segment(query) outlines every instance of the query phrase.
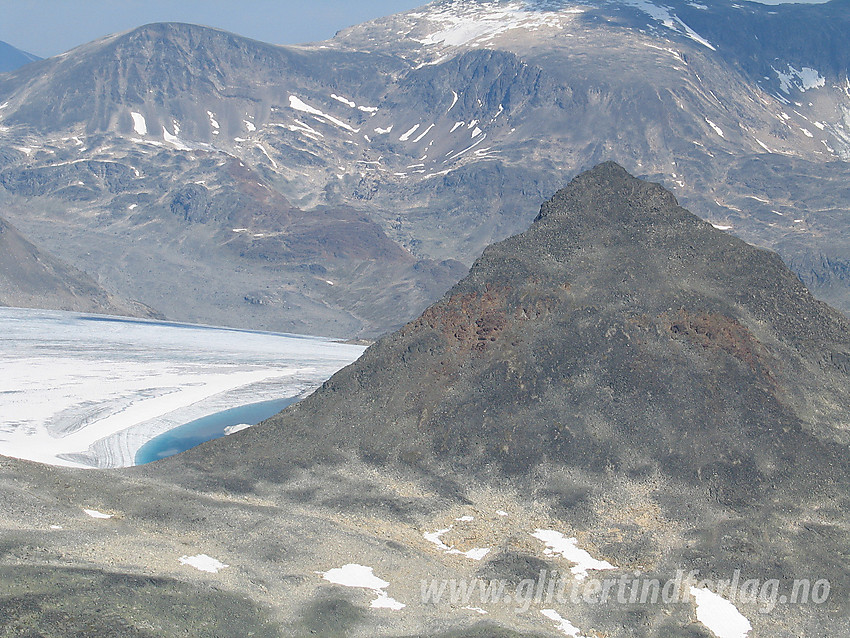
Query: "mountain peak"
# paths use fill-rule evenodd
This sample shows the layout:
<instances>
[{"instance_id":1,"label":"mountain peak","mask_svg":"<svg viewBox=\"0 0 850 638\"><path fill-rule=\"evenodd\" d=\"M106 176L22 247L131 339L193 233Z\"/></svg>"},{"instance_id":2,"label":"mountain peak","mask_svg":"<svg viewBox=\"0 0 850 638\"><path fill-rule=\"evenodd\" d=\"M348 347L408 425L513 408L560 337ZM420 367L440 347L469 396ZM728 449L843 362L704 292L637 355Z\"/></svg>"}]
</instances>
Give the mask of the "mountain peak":
<instances>
[{"instance_id":1,"label":"mountain peak","mask_svg":"<svg viewBox=\"0 0 850 638\"><path fill-rule=\"evenodd\" d=\"M812 472L823 454L833 459L850 437L838 426L850 401L850 326L838 313L814 299L778 257L715 229L676 204L675 198L658 185L634 178L615 163L605 163L577 177L544 206L541 215L526 232L489 247L473 266L469 275L414 321L383 339L308 399L244 435L238 443L245 475L267 481L269 471L357 453L364 459L384 463L530 477L550 467L595 474L611 468L625 472L659 471L675 483L709 487L724 504L753 505L760 490L795 490L793 475ZM233 441L211 443L174 460L181 470L196 459L207 469L222 461L222 471L232 471ZM787 456L793 453L797 469L788 472ZM286 445L270 446L269 441L286 439Z\"/></svg>"},{"instance_id":2,"label":"mountain peak","mask_svg":"<svg viewBox=\"0 0 850 638\"><path fill-rule=\"evenodd\" d=\"M31 62L37 61L42 58L21 50L14 47L5 42L0 41L0 73L3 73L15 70Z\"/></svg>"},{"instance_id":3,"label":"mountain peak","mask_svg":"<svg viewBox=\"0 0 850 638\"><path fill-rule=\"evenodd\" d=\"M659 185L636 178L614 161L606 161L579 175L566 187L558 191L551 200L543 204L537 219L570 212L595 219L597 223L608 224L612 222L649 223L661 215L660 221L666 221L666 217L675 212L678 205L676 198L668 191Z\"/></svg>"}]
</instances>

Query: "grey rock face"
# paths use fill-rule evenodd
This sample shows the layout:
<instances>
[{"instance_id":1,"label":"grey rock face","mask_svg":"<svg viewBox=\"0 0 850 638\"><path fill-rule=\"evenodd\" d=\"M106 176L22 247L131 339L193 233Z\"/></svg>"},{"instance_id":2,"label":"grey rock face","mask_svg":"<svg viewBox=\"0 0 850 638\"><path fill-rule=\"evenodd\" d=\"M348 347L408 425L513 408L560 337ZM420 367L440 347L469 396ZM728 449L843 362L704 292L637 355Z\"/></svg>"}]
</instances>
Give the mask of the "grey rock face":
<instances>
[{"instance_id":1,"label":"grey rock face","mask_svg":"<svg viewBox=\"0 0 850 638\"><path fill-rule=\"evenodd\" d=\"M0 218L0 305L31 308L50 308L62 310L153 318L163 318L156 311L140 303L124 299L109 293L84 273L39 250L19 234L14 227Z\"/></svg>"},{"instance_id":2,"label":"grey rock face","mask_svg":"<svg viewBox=\"0 0 850 638\"><path fill-rule=\"evenodd\" d=\"M176 319L260 328L374 336L410 320L455 281L484 247L527 228L531 212L554 193L563 178L612 158L635 174L664 183L694 213L755 244L777 250L819 296L847 309L847 286L832 266L847 260L847 159L850 155L847 13L844 3L771 6L730 2L657 4L632 2L483 3L441 2L345 30L326 43L280 48L212 29L178 24L151 25L80 47L67 55L29 65L0 78L0 175L9 219L40 245L132 298L139 298ZM350 210L369 222L344 232L360 245L381 243L378 252L327 250L303 259L293 243L323 244L325 210ZM262 280L276 302L260 306L244 302ZM89 162L122 169L113 176L91 173ZM398 250L423 267L398 268ZM325 268L329 277L308 276L311 266ZM364 301L363 290L392 290ZM53 229L61 210L62 234ZM87 249L94 235L100 250Z\"/></svg>"}]
</instances>

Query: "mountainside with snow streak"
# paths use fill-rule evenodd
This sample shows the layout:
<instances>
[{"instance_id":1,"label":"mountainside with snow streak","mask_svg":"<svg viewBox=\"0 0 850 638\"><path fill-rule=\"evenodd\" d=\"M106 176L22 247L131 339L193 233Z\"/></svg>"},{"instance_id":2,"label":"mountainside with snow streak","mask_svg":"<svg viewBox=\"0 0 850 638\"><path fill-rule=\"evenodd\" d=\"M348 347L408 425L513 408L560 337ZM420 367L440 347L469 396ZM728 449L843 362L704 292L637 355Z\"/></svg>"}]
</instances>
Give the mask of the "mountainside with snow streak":
<instances>
[{"instance_id":1,"label":"mountainside with snow streak","mask_svg":"<svg viewBox=\"0 0 850 638\"><path fill-rule=\"evenodd\" d=\"M844 309L850 308L850 235L847 231L850 166L849 4L839 0L820 5L766 5L730 2L446 0L345 30L326 42L281 48L212 29L176 24L152 25L106 38L0 77L0 200L8 218L38 243L126 295L138 298L176 319L337 335L374 335L407 321L450 286L486 245L525 228L529 211L552 194L563 177L609 158L668 187L697 215L749 241L777 250L813 291Z\"/></svg>"}]
</instances>

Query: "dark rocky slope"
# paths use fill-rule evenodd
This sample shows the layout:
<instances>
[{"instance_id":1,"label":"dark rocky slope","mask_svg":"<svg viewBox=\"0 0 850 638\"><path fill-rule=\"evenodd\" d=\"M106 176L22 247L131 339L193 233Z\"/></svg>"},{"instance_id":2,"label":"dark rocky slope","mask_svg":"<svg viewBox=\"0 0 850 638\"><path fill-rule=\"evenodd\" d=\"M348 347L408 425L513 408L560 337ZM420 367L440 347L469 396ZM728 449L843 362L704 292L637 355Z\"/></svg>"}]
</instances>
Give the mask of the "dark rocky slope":
<instances>
[{"instance_id":1,"label":"dark rocky slope","mask_svg":"<svg viewBox=\"0 0 850 638\"><path fill-rule=\"evenodd\" d=\"M841 314L815 299L774 253L757 249L693 216L659 185L637 180L616 164L606 163L580 176L545 205L529 231L488 248L465 279L415 321L382 340L306 400L236 438L209 443L150 470L195 485L208 482L251 491L251 484L285 483L305 468L342 465L355 458L377 467L434 478L446 493L468 499L470 483L515 490L546 502L563 519L592 536L616 563L670 569L682 564L719 577L739 568L766 578L816 573L846 592L850 574L834 557L846 547L849 479L847 412L850 402L850 326ZM837 619L818 608L803 623L817 635ZM651 522L619 521L620 508L655 508ZM846 597L829 611L847 613Z\"/></svg>"},{"instance_id":2,"label":"dark rocky slope","mask_svg":"<svg viewBox=\"0 0 850 638\"><path fill-rule=\"evenodd\" d=\"M61 310L154 318L163 318L159 313L143 304L121 298L108 292L85 273L56 259L40 250L20 235L14 227L0 218L0 306L35 308L48 308Z\"/></svg>"},{"instance_id":3,"label":"dark rocky slope","mask_svg":"<svg viewBox=\"0 0 850 638\"><path fill-rule=\"evenodd\" d=\"M340 372L313 396L247 435L257 441L299 433L288 446L270 451L286 456L313 443L328 451L324 433L331 428L339 451L355 449L367 460L429 466L439 462L484 474L529 475L540 462L565 463L592 471L646 472L660 464L686 481L712 486L719 502L740 503L762 500L761 490L804 470L848 444L850 434L841 425L850 402L850 326L840 314L814 298L774 253L757 249L693 216L660 186L635 179L614 163L606 163L580 176L543 206L531 230L488 248L465 279L415 321L377 343L357 363ZM189 455L206 458L216 444ZM726 481L744 471L750 481Z\"/></svg>"}]
</instances>

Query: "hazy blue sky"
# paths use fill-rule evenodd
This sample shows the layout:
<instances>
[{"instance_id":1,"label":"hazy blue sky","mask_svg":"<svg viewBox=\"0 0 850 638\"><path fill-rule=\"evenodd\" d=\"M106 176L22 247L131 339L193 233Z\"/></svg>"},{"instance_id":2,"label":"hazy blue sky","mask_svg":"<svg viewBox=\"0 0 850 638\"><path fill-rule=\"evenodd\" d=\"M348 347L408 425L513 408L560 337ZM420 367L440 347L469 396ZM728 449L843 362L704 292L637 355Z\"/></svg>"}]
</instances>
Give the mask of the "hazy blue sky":
<instances>
[{"instance_id":1,"label":"hazy blue sky","mask_svg":"<svg viewBox=\"0 0 850 638\"><path fill-rule=\"evenodd\" d=\"M425 4L426 0L23 0L0 0L0 39L18 48L42 57L54 55L108 34L123 31L152 22L173 21L186 22L222 28L251 38L278 44L296 43L327 39L340 29L375 18L407 10Z\"/></svg>"},{"instance_id":2,"label":"hazy blue sky","mask_svg":"<svg viewBox=\"0 0 850 638\"><path fill-rule=\"evenodd\" d=\"M338 30L373 18L407 10L425 4L425 0L0 0L0 39L21 49L43 57L54 55L108 34L127 30L150 22L173 21L187 22L222 28L252 38L278 44L314 41L329 38ZM779 4L785 0L761 0L767 4ZM805 0L819 2L824 0Z\"/></svg>"}]
</instances>

